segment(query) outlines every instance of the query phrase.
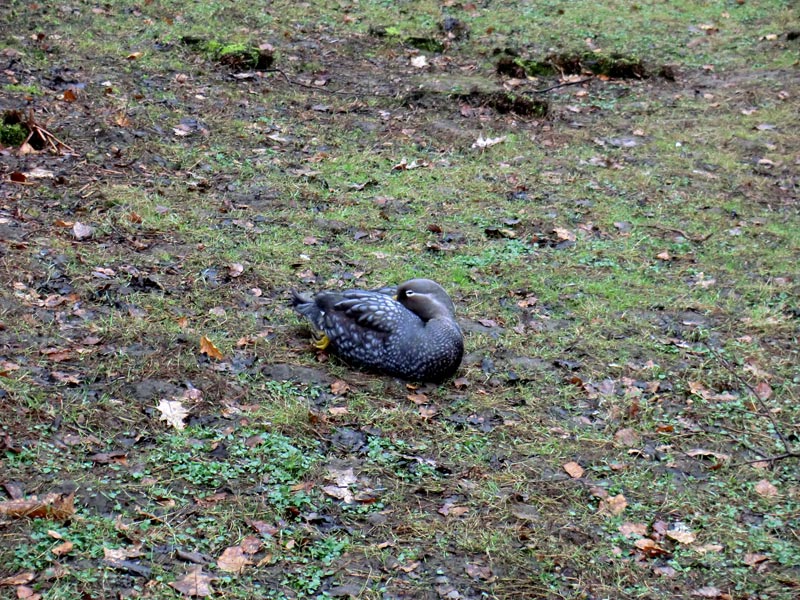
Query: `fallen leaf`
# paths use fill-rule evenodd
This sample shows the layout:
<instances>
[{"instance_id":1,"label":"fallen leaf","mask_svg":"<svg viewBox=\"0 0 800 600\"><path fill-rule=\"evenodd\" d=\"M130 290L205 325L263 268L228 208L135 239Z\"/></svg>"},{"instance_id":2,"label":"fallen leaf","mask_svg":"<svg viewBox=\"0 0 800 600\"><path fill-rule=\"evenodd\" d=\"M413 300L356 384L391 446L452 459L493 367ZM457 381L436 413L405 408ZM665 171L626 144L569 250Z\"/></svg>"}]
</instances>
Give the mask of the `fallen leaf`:
<instances>
[{"instance_id":1,"label":"fallen leaf","mask_svg":"<svg viewBox=\"0 0 800 600\"><path fill-rule=\"evenodd\" d=\"M23 585L29 583L35 579L36 575L31 572L22 572L17 574L6 577L0 580L0 586L8 586Z\"/></svg>"},{"instance_id":2,"label":"fallen leaf","mask_svg":"<svg viewBox=\"0 0 800 600\"><path fill-rule=\"evenodd\" d=\"M706 586L692 591L690 595L707 598L719 598L723 597L722 591L713 586ZM724 596L730 597L726 593Z\"/></svg>"},{"instance_id":3,"label":"fallen leaf","mask_svg":"<svg viewBox=\"0 0 800 600\"><path fill-rule=\"evenodd\" d=\"M178 430L182 430L185 428L184 419L188 416L188 412L183 406L181 402L177 400L168 400L162 399L157 407L157 408L162 414L159 420L163 420L174 427Z\"/></svg>"},{"instance_id":4,"label":"fallen leaf","mask_svg":"<svg viewBox=\"0 0 800 600\"><path fill-rule=\"evenodd\" d=\"M630 448L639 446L640 442L640 436L636 431L630 428L624 428L617 431L614 435L615 441L624 446Z\"/></svg>"},{"instance_id":5,"label":"fallen leaf","mask_svg":"<svg viewBox=\"0 0 800 600\"><path fill-rule=\"evenodd\" d=\"M492 571L490 567L485 565L477 565L469 563L464 567L467 574L474 579L479 579L488 580L492 578Z\"/></svg>"},{"instance_id":6,"label":"fallen leaf","mask_svg":"<svg viewBox=\"0 0 800 600\"><path fill-rule=\"evenodd\" d=\"M502 136L494 138L483 138L482 134L480 134L477 140L472 144L471 148L478 148L482 149L490 147L495 145L501 143L506 140L506 136Z\"/></svg>"},{"instance_id":7,"label":"fallen leaf","mask_svg":"<svg viewBox=\"0 0 800 600\"><path fill-rule=\"evenodd\" d=\"M603 513L609 513L612 515L618 515L622 513L628 504L626 499L623 494L618 494L618 495L605 498L600 501L598 512Z\"/></svg>"},{"instance_id":8,"label":"fallen leaf","mask_svg":"<svg viewBox=\"0 0 800 600\"><path fill-rule=\"evenodd\" d=\"M711 456L718 459L721 463L730 460L730 455L709 450L700 448L696 448L690 450L686 452L686 455L693 458L696 457L704 457Z\"/></svg>"},{"instance_id":9,"label":"fallen leaf","mask_svg":"<svg viewBox=\"0 0 800 600\"><path fill-rule=\"evenodd\" d=\"M201 354L205 354L211 358L214 358L221 361L224 357L220 350L214 345L208 337L204 335L200 340L200 350Z\"/></svg>"},{"instance_id":10,"label":"fallen leaf","mask_svg":"<svg viewBox=\"0 0 800 600\"><path fill-rule=\"evenodd\" d=\"M562 466L567 473L571 477L576 479L582 477L585 471L577 462L572 461L567 463Z\"/></svg>"},{"instance_id":11,"label":"fallen leaf","mask_svg":"<svg viewBox=\"0 0 800 600\"><path fill-rule=\"evenodd\" d=\"M668 578L673 578L677 575L677 571L672 567L668 565L655 565L652 569L655 574Z\"/></svg>"},{"instance_id":12,"label":"fallen leaf","mask_svg":"<svg viewBox=\"0 0 800 600\"><path fill-rule=\"evenodd\" d=\"M455 504L451 502L447 502L437 510L439 513L445 516L454 517L459 517L463 515L469 511L468 507L455 505Z\"/></svg>"},{"instance_id":13,"label":"fallen leaf","mask_svg":"<svg viewBox=\"0 0 800 600\"><path fill-rule=\"evenodd\" d=\"M322 489L324 493L330 496L341 500L347 504L353 503L353 493L349 489L345 487L333 486L324 486L320 489Z\"/></svg>"},{"instance_id":14,"label":"fallen leaf","mask_svg":"<svg viewBox=\"0 0 800 600\"><path fill-rule=\"evenodd\" d=\"M770 482L764 479L756 483L754 487L756 493L763 497L768 498L776 497L778 494L778 488Z\"/></svg>"},{"instance_id":15,"label":"fallen leaf","mask_svg":"<svg viewBox=\"0 0 800 600\"><path fill-rule=\"evenodd\" d=\"M753 567L758 565L768 560L768 556L764 554L756 553L745 553L743 561L746 565Z\"/></svg>"},{"instance_id":16,"label":"fallen leaf","mask_svg":"<svg viewBox=\"0 0 800 600\"><path fill-rule=\"evenodd\" d=\"M57 556L62 556L68 554L72 550L74 546L73 542L67 540L51 549L52 553Z\"/></svg>"},{"instance_id":17,"label":"fallen leaf","mask_svg":"<svg viewBox=\"0 0 800 600\"><path fill-rule=\"evenodd\" d=\"M344 380L338 379L331 383L331 392L335 395L342 395L346 393L352 389L350 387Z\"/></svg>"},{"instance_id":18,"label":"fallen leaf","mask_svg":"<svg viewBox=\"0 0 800 600\"><path fill-rule=\"evenodd\" d=\"M423 393L415 393L407 395L407 399L414 403L414 404L421 405L427 404L430 401L427 395Z\"/></svg>"},{"instance_id":19,"label":"fallen leaf","mask_svg":"<svg viewBox=\"0 0 800 600\"><path fill-rule=\"evenodd\" d=\"M635 535L643 537L647 534L647 525L643 523L636 523L626 522L621 524L618 529L624 537L631 537Z\"/></svg>"},{"instance_id":20,"label":"fallen leaf","mask_svg":"<svg viewBox=\"0 0 800 600\"><path fill-rule=\"evenodd\" d=\"M244 266L240 263L232 263L228 265L228 273L231 278L236 278L242 275L244 270Z\"/></svg>"},{"instance_id":21,"label":"fallen leaf","mask_svg":"<svg viewBox=\"0 0 800 600\"><path fill-rule=\"evenodd\" d=\"M220 570L230 573L241 573L245 566L252 564L252 562L245 554L240 546L233 546L225 549L217 561L217 565Z\"/></svg>"},{"instance_id":22,"label":"fallen leaf","mask_svg":"<svg viewBox=\"0 0 800 600\"><path fill-rule=\"evenodd\" d=\"M438 409L433 406L419 406L418 412L423 419L430 419L434 417L438 413Z\"/></svg>"},{"instance_id":23,"label":"fallen leaf","mask_svg":"<svg viewBox=\"0 0 800 600\"><path fill-rule=\"evenodd\" d=\"M203 572L202 565L196 565L189 568L186 574L181 578L167 584L186 596L194 596L203 597L211 595L214 591L211 584L216 578L209 574Z\"/></svg>"},{"instance_id":24,"label":"fallen leaf","mask_svg":"<svg viewBox=\"0 0 800 600\"><path fill-rule=\"evenodd\" d=\"M64 494L51 493L40 498L34 495L27 498L0 502L0 515L12 517L43 518L49 518L55 520L66 520L74 514L74 494L62 495Z\"/></svg>"},{"instance_id":25,"label":"fallen leaf","mask_svg":"<svg viewBox=\"0 0 800 600\"><path fill-rule=\"evenodd\" d=\"M255 536L249 535L244 538L240 544L241 549L244 553L252 555L260 551L263 545L262 541Z\"/></svg>"},{"instance_id":26,"label":"fallen leaf","mask_svg":"<svg viewBox=\"0 0 800 600\"><path fill-rule=\"evenodd\" d=\"M94 232L94 228L88 225L83 224L79 222L75 222L72 228L73 232L73 236L78 240L83 240L91 237Z\"/></svg>"},{"instance_id":27,"label":"fallen leaf","mask_svg":"<svg viewBox=\"0 0 800 600\"><path fill-rule=\"evenodd\" d=\"M464 389L469 386L469 380L465 377L461 377L454 380L453 384L455 388L460 390Z\"/></svg>"},{"instance_id":28,"label":"fallen leaf","mask_svg":"<svg viewBox=\"0 0 800 600\"><path fill-rule=\"evenodd\" d=\"M552 231L555 233L559 240L566 241L575 241L576 238L575 233L567 229L559 227L555 227Z\"/></svg>"},{"instance_id":29,"label":"fallen leaf","mask_svg":"<svg viewBox=\"0 0 800 600\"><path fill-rule=\"evenodd\" d=\"M635 541L633 545L649 557L656 557L668 554L668 552L662 548L653 540L649 538L642 538Z\"/></svg>"},{"instance_id":30,"label":"fallen leaf","mask_svg":"<svg viewBox=\"0 0 800 600\"><path fill-rule=\"evenodd\" d=\"M713 553L717 553L723 551L723 546L719 544L706 544L701 546L694 548L696 552L700 554Z\"/></svg>"},{"instance_id":31,"label":"fallen leaf","mask_svg":"<svg viewBox=\"0 0 800 600\"><path fill-rule=\"evenodd\" d=\"M421 565L420 561L413 561L406 565L402 565L398 564L396 568L406 573L409 573L417 569Z\"/></svg>"},{"instance_id":32,"label":"fallen leaf","mask_svg":"<svg viewBox=\"0 0 800 600\"><path fill-rule=\"evenodd\" d=\"M694 542L696 538L696 534L684 526L681 526L668 530L665 536L682 544L690 544Z\"/></svg>"},{"instance_id":33,"label":"fallen leaf","mask_svg":"<svg viewBox=\"0 0 800 600\"><path fill-rule=\"evenodd\" d=\"M772 389L768 382L764 381L760 381L755 387L755 392L757 396L760 400L764 401L770 398L772 394Z\"/></svg>"},{"instance_id":34,"label":"fallen leaf","mask_svg":"<svg viewBox=\"0 0 800 600\"><path fill-rule=\"evenodd\" d=\"M141 543L129 547L111 548L103 547L104 561L114 566L116 566L128 559L138 557L142 555L141 547Z\"/></svg>"}]
</instances>

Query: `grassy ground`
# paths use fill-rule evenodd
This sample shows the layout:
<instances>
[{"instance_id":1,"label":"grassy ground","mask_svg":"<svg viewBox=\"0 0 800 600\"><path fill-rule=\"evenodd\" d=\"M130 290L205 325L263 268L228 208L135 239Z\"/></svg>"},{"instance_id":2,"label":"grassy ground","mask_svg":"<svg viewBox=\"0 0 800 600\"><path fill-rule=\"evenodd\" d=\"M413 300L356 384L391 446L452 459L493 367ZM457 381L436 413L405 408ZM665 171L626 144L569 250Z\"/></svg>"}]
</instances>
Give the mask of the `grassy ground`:
<instances>
[{"instance_id":1,"label":"grassy ground","mask_svg":"<svg viewBox=\"0 0 800 600\"><path fill-rule=\"evenodd\" d=\"M0 7L1 110L56 136L31 153L9 141L0 154L0 475L0 598L166 598L189 595L229 598L796 598L800 584L800 429L798 141L798 9L789 2L346 2L201 2L30 3L14 0ZM334 358L313 354L305 328L287 307L290 289L375 287L420 275L441 281L456 302L469 353L454 383L423 388L351 370ZM74 492L75 512L21 519L8 502ZM182 431L160 419L162 401L178 401L188 411ZM217 346L222 359L200 353L203 335ZM251 67L259 48L273 63Z\"/></svg>"}]
</instances>

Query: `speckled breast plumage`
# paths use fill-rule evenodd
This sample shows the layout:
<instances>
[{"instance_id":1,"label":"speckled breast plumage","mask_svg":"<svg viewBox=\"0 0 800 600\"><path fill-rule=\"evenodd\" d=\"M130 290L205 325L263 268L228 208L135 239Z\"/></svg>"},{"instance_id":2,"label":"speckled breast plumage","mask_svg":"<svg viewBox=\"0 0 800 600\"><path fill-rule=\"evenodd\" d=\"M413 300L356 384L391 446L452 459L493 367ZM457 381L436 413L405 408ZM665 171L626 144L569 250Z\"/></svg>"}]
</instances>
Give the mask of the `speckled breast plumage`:
<instances>
[{"instance_id":1,"label":"speckled breast plumage","mask_svg":"<svg viewBox=\"0 0 800 600\"><path fill-rule=\"evenodd\" d=\"M353 366L410 380L440 382L452 376L460 364L463 353L463 337L455 319L452 301L441 286L429 280L410 280L397 287L397 300L392 296L393 288L370 290L324 291L311 296L294 292L292 307L308 319L319 335L327 336L327 342L317 346L326 348Z\"/></svg>"}]
</instances>

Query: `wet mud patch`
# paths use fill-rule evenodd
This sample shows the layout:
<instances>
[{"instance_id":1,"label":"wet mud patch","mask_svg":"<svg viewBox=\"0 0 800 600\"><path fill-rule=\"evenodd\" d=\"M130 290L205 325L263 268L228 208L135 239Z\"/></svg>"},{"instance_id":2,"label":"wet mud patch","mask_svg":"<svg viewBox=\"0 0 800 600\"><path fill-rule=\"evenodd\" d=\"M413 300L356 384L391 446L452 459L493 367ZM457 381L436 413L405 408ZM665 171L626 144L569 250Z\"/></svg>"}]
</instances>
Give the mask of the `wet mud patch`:
<instances>
[{"instance_id":1,"label":"wet mud patch","mask_svg":"<svg viewBox=\"0 0 800 600\"><path fill-rule=\"evenodd\" d=\"M512 50L500 50L496 63L496 70L498 74L519 79L530 77L547 77L569 75L600 75L616 79L645 79L655 76L674 79L674 67L670 66L655 67L647 64L640 59L618 54L605 55L590 52L580 53L557 53L548 55L542 59L525 58Z\"/></svg>"},{"instance_id":2,"label":"wet mud patch","mask_svg":"<svg viewBox=\"0 0 800 600\"><path fill-rule=\"evenodd\" d=\"M462 106L491 108L501 114L513 113L519 116L539 118L546 117L550 109L547 99L534 98L522 92L511 92L486 79L449 76L418 78L414 90L404 96L403 103L408 106L430 109L443 109L462 110Z\"/></svg>"}]
</instances>

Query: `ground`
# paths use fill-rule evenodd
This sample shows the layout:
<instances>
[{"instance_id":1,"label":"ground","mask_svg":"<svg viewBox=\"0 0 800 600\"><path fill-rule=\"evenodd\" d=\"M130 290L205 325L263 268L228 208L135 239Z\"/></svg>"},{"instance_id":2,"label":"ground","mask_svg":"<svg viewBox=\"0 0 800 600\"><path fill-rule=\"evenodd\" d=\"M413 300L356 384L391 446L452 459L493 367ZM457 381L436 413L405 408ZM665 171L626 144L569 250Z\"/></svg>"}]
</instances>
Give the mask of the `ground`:
<instances>
[{"instance_id":1,"label":"ground","mask_svg":"<svg viewBox=\"0 0 800 600\"><path fill-rule=\"evenodd\" d=\"M799 37L798 8L782 1L658 2L272 2L268 3L144 1L39 3L11 0L0 6L0 114L0 516L0 598L491 598L796 598L800 587L800 440L798 166ZM417 275L442 282L456 304L468 351L456 379L434 387L360 372L312 347L308 329L288 307L291 291L383 286Z\"/></svg>"}]
</instances>

